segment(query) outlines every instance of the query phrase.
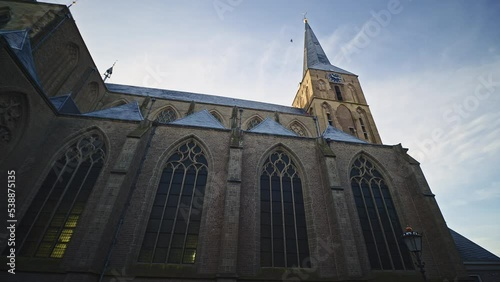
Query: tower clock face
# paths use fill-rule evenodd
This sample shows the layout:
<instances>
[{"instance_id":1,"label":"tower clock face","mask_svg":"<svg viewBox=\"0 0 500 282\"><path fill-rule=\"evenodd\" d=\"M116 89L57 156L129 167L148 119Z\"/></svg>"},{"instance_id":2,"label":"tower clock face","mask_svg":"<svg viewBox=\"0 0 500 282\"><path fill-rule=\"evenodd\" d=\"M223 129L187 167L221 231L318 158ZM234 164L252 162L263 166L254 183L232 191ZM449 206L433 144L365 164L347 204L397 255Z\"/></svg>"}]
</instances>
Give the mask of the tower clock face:
<instances>
[{"instance_id":1,"label":"tower clock face","mask_svg":"<svg viewBox=\"0 0 500 282\"><path fill-rule=\"evenodd\" d=\"M342 78L339 74L333 73L331 73L327 75L328 79L332 82L336 83L340 83L342 82Z\"/></svg>"}]
</instances>

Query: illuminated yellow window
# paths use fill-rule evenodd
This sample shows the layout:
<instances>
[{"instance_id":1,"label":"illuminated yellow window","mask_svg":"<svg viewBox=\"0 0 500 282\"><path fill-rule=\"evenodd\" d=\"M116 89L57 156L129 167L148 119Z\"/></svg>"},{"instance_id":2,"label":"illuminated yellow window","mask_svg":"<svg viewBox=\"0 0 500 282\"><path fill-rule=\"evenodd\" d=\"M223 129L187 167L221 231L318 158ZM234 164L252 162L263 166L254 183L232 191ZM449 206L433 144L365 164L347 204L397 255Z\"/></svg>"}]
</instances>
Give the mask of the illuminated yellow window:
<instances>
[{"instance_id":1,"label":"illuminated yellow window","mask_svg":"<svg viewBox=\"0 0 500 282\"><path fill-rule=\"evenodd\" d=\"M50 257L53 258L62 258L65 252L67 245L67 244L63 243L65 244L56 244L54 248Z\"/></svg>"},{"instance_id":2,"label":"illuminated yellow window","mask_svg":"<svg viewBox=\"0 0 500 282\"><path fill-rule=\"evenodd\" d=\"M19 229L25 232L19 232L18 248L20 256L30 257L34 256L45 258L62 258L76 228L80 216L102 169L106 155L106 150L100 134L87 134L68 147L66 151L61 154L47 174L30 206L22 219Z\"/></svg>"},{"instance_id":3,"label":"illuminated yellow window","mask_svg":"<svg viewBox=\"0 0 500 282\"><path fill-rule=\"evenodd\" d=\"M68 228L75 228L77 224L79 217L78 215L70 215L68 218L68 219L65 224L65 227Z\"/></svg>"},{"instance_id":4,"label":"illuminated yellow window","mask_svg":"<svg viewBox=\"0 0 500 282\"><path fill-rule=\"evenodd\" d=\"M59 238L59 242L63 243L67 243L69 242L71 238L73 233L73 229L63 229Z\"/></svg>"}]
</instances>

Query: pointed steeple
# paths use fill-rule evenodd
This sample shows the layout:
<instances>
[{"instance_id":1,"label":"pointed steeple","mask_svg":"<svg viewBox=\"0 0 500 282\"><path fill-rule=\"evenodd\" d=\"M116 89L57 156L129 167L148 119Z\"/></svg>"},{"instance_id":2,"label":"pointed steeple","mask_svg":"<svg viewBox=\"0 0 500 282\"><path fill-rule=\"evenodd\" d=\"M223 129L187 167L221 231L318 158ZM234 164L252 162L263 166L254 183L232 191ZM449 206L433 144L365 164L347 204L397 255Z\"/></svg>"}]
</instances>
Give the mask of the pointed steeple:
<instances>
[{"instance_id":1,"label":"pointed steeple","mask_svg":"<svg viewBox=\"0 0 500 282\"><path fill-rule=\"evenodd\" d=\"M332 71L340 73L349 74L353 75L354 74L347 71L337 67L331 64L319 42L313 31L308 23L308 19L304 19L305 27L304 53L304 57L303 74L304 76L308 69L316 69L328 71Z\"/></svg>"}]
</instances>

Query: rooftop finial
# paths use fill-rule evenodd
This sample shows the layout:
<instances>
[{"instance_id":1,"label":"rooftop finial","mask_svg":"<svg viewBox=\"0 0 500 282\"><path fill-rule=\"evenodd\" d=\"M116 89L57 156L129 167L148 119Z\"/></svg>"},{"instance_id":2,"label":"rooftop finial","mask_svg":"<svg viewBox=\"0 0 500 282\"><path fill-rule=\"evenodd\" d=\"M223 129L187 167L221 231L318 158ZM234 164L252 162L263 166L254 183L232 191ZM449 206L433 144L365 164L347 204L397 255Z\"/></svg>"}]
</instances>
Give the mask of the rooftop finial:
<instances>
[{"instance_id":1,"label":"rooftop finial","mask_svg":"<svg viewBox=\"0 0 500 282\"><path fill-rule=\"evenodd\" d=\"M108 69L106 71L104 74L104 83L110 76L111 78L111 76L113 72L113 68L115 65L117 61L115 61L112 66Z\"/></svg>"},{"instance_id":2,"label":"rooftop finial","mask_svg":"<svg viewBox=\"0 0 500 282\"><path fill-rule=\"evenodd\" d=\"M75 0L73 1L72 2L69 6L68 4L68 8L69 8L78 2L76 1L78 0Z\"/></svg>"},{"instance_id":3,"label":"rooftop finial","mask_svg":"<svg viewBox=\"0 0 500 282\"><path fill-rule=\"evenodd\" d=\"M303 19L304 23L307 23L308 21L307 16L306 18L307 12L306 12L304 13L303 14Z\"/></svg>"}]
</instances>

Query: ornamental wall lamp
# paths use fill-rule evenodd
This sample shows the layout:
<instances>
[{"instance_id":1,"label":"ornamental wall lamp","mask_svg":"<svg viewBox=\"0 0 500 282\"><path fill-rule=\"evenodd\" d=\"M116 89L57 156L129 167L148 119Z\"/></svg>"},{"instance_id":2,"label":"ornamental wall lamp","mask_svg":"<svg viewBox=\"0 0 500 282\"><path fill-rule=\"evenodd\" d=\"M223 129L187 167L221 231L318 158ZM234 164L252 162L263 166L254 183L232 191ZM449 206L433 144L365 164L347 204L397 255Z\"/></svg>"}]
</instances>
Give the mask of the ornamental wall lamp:
<instances>
[{"instance_id":1,"label":"ornamental wall lamp","mask_svg":"<svg viewBox=\"0 0 500 282\"><path fill-rule=\"evenodd\" d=\"M428 281L427 280L424 267L426 263L422 261L421 255L422 249L422 235L417 232L413 231L413 229L409 226L407 226L402 236L405 243L408 249L414 256L416 260L416 261L415 265L419 268L421 273L424 280L424 281Z\"/></svg>"}]
</instances>

